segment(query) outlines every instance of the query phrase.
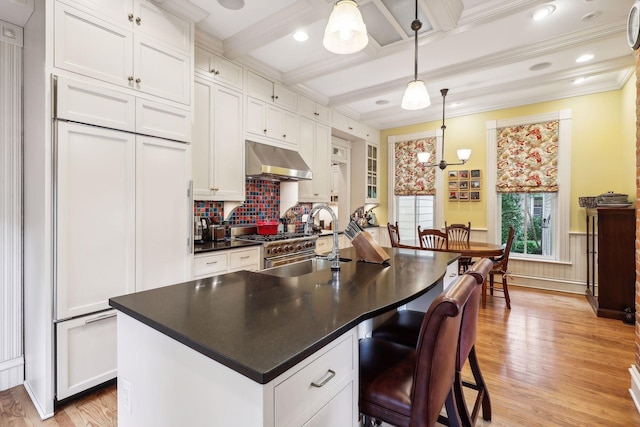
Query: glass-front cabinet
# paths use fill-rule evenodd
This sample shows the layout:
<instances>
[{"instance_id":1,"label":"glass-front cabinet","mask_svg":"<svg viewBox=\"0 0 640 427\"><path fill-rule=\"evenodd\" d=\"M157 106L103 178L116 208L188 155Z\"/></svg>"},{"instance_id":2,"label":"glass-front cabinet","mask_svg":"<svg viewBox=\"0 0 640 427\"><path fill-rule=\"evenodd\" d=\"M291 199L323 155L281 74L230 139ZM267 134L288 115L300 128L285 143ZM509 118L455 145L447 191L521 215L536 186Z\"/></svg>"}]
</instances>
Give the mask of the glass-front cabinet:
<instances>
[{"instance_id":1,"label":"glass-front cabinet","mask_svg":"<svg viewBox=\"0 0 640 427\"><path fill-rule=\"evenodd\" d=\"M366 177L367 181L366 194L366 203L379 203L378 190L378 150L378 146L368 142L366 143L367 161Z\"/></svg>"}]
</instances>

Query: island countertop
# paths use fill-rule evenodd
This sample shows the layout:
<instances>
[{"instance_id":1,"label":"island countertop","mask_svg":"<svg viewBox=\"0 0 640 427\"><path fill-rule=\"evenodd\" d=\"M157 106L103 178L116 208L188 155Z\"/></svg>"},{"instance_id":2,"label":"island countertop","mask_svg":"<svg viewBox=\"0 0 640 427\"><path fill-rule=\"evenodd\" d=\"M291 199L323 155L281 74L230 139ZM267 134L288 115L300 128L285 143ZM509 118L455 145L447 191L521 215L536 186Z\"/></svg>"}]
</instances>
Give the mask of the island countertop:
<instances>
[{"instance_id":1,"label":"island countertop","mask_svg":"<svg viewBox=\"0 0 640 427\"><path fill-rule=\"evenodd\" d=\"M110 299L110 305L133 318L261 384L267 383L362 321L397 307L429 291L442 279L448 265L458 258L460 254L409 249L384 248L390 255L389 265L385 265L357 262L355 249L341 249L341 256L354 261L341 263L341 270L335 274L328 268L310 272L296 271L295 265L259 272L241 271L117 297Z\"/></svg>"}]
</instances>

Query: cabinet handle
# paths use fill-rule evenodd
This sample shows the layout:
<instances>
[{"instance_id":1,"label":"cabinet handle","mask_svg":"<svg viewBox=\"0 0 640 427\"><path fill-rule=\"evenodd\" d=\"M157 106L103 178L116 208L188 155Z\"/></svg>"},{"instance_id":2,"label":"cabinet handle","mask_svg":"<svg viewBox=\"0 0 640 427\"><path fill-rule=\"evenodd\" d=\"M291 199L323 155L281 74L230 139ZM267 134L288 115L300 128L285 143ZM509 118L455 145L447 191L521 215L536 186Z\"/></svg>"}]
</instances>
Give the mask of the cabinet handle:
<instances>
[{"instance_id":1,"label":"cabinet handle","mask_svg":"<svg viewBox=\"0 0 640 427\"><path fill-rule=\"evenodd\" d=\"M246 259L250 258L250 256L242 256L241 259Z\"/></svg>"},{"instance_id":2,"label":"cabinet handle","mask_svg":"<svg viewBox=\"0 0 640 427\"><path fill-rule=\"evenodd\" d=\"M116 313L112 313L110 314L106 314L90 319L85 320L85 324L88 324L96 322L110 318L114 317L118 314Z\"/></svg>"},{"instance_id":3,"label":"cabinet handle","mask_svg":"<svg viewBox=\"0 0 640 427\"><path fill-rule=\"evenodd\" d=\"M314 113L315 116L319 116L319 113L315 112Z\"/></svg>"},{"instance_id":4,"label":"cabinet handle","mask_svg":"<svg viewBox=\"0 0 640 427\"><path fill-rule=\"evenodd\" d=\"M135 79L134 78L133 76L129 76L128 79L129 82L131 82Z\"/></svg>"},{"instance_id":5,"label":"cabinet handle","mask_svg":"<svg viewBox=\"0 0 640 427\"><path fill-rule=\"evenodd\" d=\"M140 78L136 78L138 79L135 79L136 84L140 84L141 83L141 79Z\"/></svg>"},{"instance_id":6,"label":"cabinet handle","mask_svg":"<svg viewBox=\"0 0 640 427\"><path fill-rule=\"evenodd\" d=\"M220 189L216 187L211 187L210 190L213 191L217 191Z\"/></svg>"},{"instance_id":7,"label":"cabinet handle","mask_svg":"<svg viewBox=\"0 0 640 427\"><path fill-rule=\"evenodd\" d=\"M276 94L275 99L275 100L279 99L279 98Z\"/></svg>"},{"instance_id":8,"label":"cabinet handle","mask_svg":"<svg viewBox=\"0 0 640 427\"><path fill-rule=\"evenodd\" d=\"M353 129L350 125L348 128L349 130L353 130Z\"/></svg>"},{"instance_id":9,"label":"cabinet handle","mask_svg":"<svg viewBox=\"0 0 640 427\"><path fill-rule=\"evenodd\" d=\"M320 388L327 384L335 375L336 374L334 370L328 369L328 375L321 383L311 382L311 386L318 388Z\"/></svg>"},{"instance_id":10,"label":"cabinet handle","mask_svg":"<svg viewBox=\"0 0 640 427\"><path fill-rule=\"evenodd\" d=\"M213 265L218 263L218 261L210 261L212 262L207 262L206 265Z\"/></svg>"},{"instance_id":11,"label":"cabinet handle","mask_svg":"<svg viewBox=\"0 0 640 427\"><path fill-rule=\"evenodd\" d=\"M135 20L137 25L141 25L141 19L140 17L136 17L136 19Z\"/></svg>"},{"instance_id":12,"label":"cabinet handle","mask_svg":"<svg viewBox=\"0 0 640 427\"><path fill-rule=\"evenodd\" d=\"M128 20L131 22L133 22L134 15L131 13L129 13L128 16Z\"/></svg>"},{"instance_id":13,"label":"cabinet handle","mask_svg":"<svg viewBox=\"0 0 640 427\"><path fill-rule=\"evenodd\" d=\"M212 69L209 71L215 75L219 75L219 71L214 69Z\"/></svg>"},{"instance_id":14,"label":"cabinet handle","mask_svg":"<svg viewBox=\"0 0 640 427\"><path fill-rule=\"evenodd\" d=\"M264 129L263 132L264 133L266 134L267 133L267 129Z\"/></svg>"},{"instance_id":15,"label":"cabinet handle","mask_svg":"<svg viewBox=\"0 0 640 427\"><path fill-rule=\"evenodd\" d=\"M283 138L286 138L286 134L283 134Z\"/></svg>"}]
</instances>

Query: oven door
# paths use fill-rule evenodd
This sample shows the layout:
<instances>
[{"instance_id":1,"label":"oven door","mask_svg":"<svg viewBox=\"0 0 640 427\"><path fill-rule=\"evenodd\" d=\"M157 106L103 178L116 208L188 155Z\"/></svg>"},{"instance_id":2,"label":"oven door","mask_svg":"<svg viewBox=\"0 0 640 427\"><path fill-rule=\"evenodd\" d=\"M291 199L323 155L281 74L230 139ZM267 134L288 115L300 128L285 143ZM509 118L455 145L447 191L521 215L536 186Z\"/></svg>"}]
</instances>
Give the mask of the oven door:
<instances>
[{"instance_id":1,"label":"oven door","mask_svg":"<svg viewBox=\"0 0 640 427\"><path fill-rule=\"evenodd\" d=\"M316 257L315 251L305 251L292 254L287 254L279 256L266 258L264 260L264 269L269 268L276 267L288 264L306 260L311 259Z\"/></svg>"}]
</instances>

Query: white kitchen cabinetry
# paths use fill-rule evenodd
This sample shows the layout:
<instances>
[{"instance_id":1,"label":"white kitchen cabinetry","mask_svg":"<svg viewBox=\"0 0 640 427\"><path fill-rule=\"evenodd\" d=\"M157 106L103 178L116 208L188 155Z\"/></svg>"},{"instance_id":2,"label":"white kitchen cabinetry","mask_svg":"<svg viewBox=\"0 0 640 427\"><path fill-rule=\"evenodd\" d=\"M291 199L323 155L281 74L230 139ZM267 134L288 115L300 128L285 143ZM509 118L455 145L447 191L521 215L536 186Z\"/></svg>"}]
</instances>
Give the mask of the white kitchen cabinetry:
<instances>
[{"instance_id":1,"label":"white kitchen cabinetry","mask_svg":"<svg viewBox=\"0 0 640 427\"><path fill-rule=\"evenodd\" d=\"M237 249L228 249L194 255L194 270L193 279L200 279L235 271L244 270L254 271L259 270L261 266L260 251L260 246Z\"/></svg>"},{"instance_id":2,"label":"white kitchen cabinetry","mask_svg":"<svg viewBox=\"0 0 640 427\"><path fill-rule=\"evenodd\" d=\"M298 94L294 91L278 83L267 79L249 70L247 71L247 94L252 97L268 102L270 102L282 108L288 109L297 113L298 107Z\"/></svg>"},{"instance_id":3,"label":"white kitchen cabinetry","mask_svg":"<svg viewBox=\"0 0 640 427\"><path fill-rule=\"evenodd\" d=\"M366 135L366 131L365 126L354 120L335 110L333 110L332 115L332 127L348 135L337 135L349 140L353 138L350 137L355 137L361 139L365 139Z\"/></svg>"},{"instance_id":4,"label":"white kitchen cabinetry","mask_svg":"<svg viewBox=\"0 0 640 427\"><path fill-rule=\"evenodd\" d=\"M259 141L269 143L269 140L284 143L286 147L297 151L299 135L299 122L298 115L290 111L284 110L274 105L259 99L249 96L247 99L246 129L248 133L260 137L267 138L267 140L261 139Z\"/></svg>"},{"instance_id":5,"label":"white kitchen cabinetry","mask_svg":"<svg viewBox=\"0 0 640 427\"><path fill-rule=\"evenodd\" d=\"M325 254L332 251L333 243L333 234L328 234L319 237L316 241L316 245L315 252L318 254Z\"/></svg>"},{"instance_id":6,"label":"white kitchen cabinetry","mask_svg":"<svg viewBox=\"0 0 640 427\"><path fill-rule=\"evenodd\" d=\"M137 135L136 161L136 291L146 290L186 281L191 277L192 225L193 206L189 188L191 173L190 146L161 139Z\"/></svg>"},{"instance_id":7,"label":"white kitchen cabinetry","mask_svg":"<svg viewBox=\"0 0 640 427\"><path fill-rule=\"evenodd\" d=\"M379 203L379 157L379 149L378 145L367 141L352 143L351 170L351 207L354 209L365 204L375 204Z\"/></svg>"},{"instance_id":8,"label":"white kitchen cabinetry","mask_svg":"<svg viewBox=\"0 0 640 427\"><path fill-rule=\"evenodd\" d=\"M192 72L191 53L192 25L150 3L142 1L136 4L144 5L139 9L145 12L146 18L134 17L126 25L118 25L86 12L60 2L55 2L54 47L54 63L56 67L120 86L185 104L190 104ZM189 48L180 50L177 45Z\"/></svg>"},{"instance_id":9,"label":"white kitchen cabinetry","mask_svg":"<svg viewBox=\"0 0 640 427\"><path fill-rule=\"evenodd\" d=\"M312 180L300 181L298 185L299 193L298 200L302 202L329 202L331 195L331 142L330 127L303 117L300 120L300 134L299 153L312 170L313 176Z\"/></svg>"},{"instance_id":10,"label":"white kitchen cabinetry","mask_svg":"<svg viewBox=\"0 0 640 427\"><path fill-rule=\"evenodd\" d=\"M243 89L243 67L222 57L207 51L199 47L195 47L195 58L194 62L195 70L199 75L209 78L216 82L228 85L239 89Z\"/></svg>"},{"instance_id":11,"label":"white kitchen cabinetry","mask_svg":"<svg viewBox=\"0 0 640 427\"><path fill-rule=\"evenodd\" d=\"M242 108L243 98L242 93L197 77L194 84L194 119L192 149L193 173L193 185L194 197L199 200L244 201L245 177L245 161L244 140L242 132Z\"/></svg>"},{"instance_id":12,"label":"white kitchen cabinetry","mask_svg":"<svg viewBox=\"0 0 640 427\"><path fill-rule=\"evenodd\" d=\"M57 196L56 285L56 319L65 319L109 308L107 298L132 292L135 288L135 134L79 124L60 122L58 126L56 181Z\"/></svg>"},{"instance_id":13,"label":"white kitchen cabinetry","mask_svg":"<svg viewBox=\"0 0 640 427\"><path fill-rule=\"evenodd\" d=\"M310 119L318 121L325 124L329 124L331 120L331 110L330 108L300 94L299 99L299 111L301 117L306 117Z\"/></svg>"},{"instance_id":14,"label":"white kitchen cabinetry","mask_svg":"<svg viewBox=\"0 0 640 427\"><path fill-rule=\"evenodd\" d=\"M61 400L116 377L117 371L117 359L116 346L117 336L116 314L115 310L111 310L74 319L56 324L57 348L56 356L57 370L57 399Z\"/></svg>"}]
</instances>

